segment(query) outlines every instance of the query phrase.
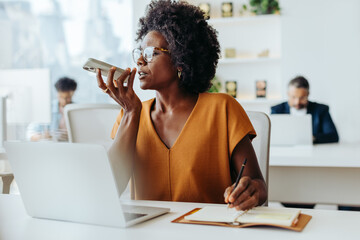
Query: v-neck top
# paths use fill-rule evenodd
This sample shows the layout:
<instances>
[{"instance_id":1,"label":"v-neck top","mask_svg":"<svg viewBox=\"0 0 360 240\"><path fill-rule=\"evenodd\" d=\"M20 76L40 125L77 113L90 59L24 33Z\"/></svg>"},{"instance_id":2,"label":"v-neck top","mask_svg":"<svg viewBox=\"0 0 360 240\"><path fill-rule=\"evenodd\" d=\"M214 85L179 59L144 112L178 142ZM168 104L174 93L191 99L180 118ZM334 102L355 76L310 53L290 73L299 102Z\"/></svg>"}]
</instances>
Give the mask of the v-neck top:
<instances>
[{"instance_id":1,"label":"v-neck top","mask_svg":"<svg viewBox=\"0 0 360 240\"><path fill-rule=\"evenodd\" d=\"M155 130L151 117L151 109L154 99L143 102L136 145L136 156L133 175L133 184L135 192L135 199L213 203L224 203L224 190L232 184L230 172L230 161L232 153L237 144L248 134L252 140L256 135L255 131L246 113L239 103L231 96L221 93L200 93L196 105L195 105L182 130L171 148L167 148ZM114 125L111 136L114 139L124 112L121 111Z\"/></svg>"}]
</instances>

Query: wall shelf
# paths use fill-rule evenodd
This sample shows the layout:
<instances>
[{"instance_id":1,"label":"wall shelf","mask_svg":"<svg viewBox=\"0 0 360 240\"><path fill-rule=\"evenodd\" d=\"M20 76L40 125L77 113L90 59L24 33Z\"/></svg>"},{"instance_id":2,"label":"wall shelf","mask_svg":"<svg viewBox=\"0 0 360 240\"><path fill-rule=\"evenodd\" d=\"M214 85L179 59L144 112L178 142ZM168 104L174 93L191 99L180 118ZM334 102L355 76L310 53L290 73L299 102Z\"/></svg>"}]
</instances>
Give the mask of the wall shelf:
<instances>
[{"instance_id":1,"label":"wall shelf","mask_svg":"<svg viewBox=\"0 0 360 240\"><path fill-rule=\"evenodd\" d=\"M214 18L210 18L208 21L208 23L212 25L223 24L236 24L244 22L255 21L263 21L276 20L280 20L280 16L282 15L274 14L270 14L266 15L258 15L250 16L238 17L234 17Z\"/></svg>"},{"instance_id":2,"label":"wall shelf","mask_svg":"<svg viewBox=\"0 0 360 240\"><path fill-rule=\"evenodd\" d=\"M206 22L217 31L218 40L220 44L221 54L224 58L219 59L216 74L217 79L222 83L222 87L221 91L226 92L226 82L236 82L236 95L240 103L247 109L264 111L269 112L270 107L281 101L281 91L282 84L281 80L282 52L281 40L282 30L282 18L281 14L253 15L249 13L245 16L240 16L241 2L233 1L233 17L221 17L221 5L223 1L217 0L208 0L211 7L210 14L210 19ZM266 81L266 99L256 99L256 82L262 80ZM235 50L233 54L234 58L225 58L228 49ZM190 0L192 4L197 5L204 1L196 0ZM258 53L266 55L266 51L268 51L267 57L258 57Z\"/></svg>"},{"instance_id":3,"label":"wall shelf","mask_svg":"<svg viewBox=\"0 0 360 240\"><path fill-rule=\"evenodd\" d=\"M272 97L264 98L237 98L237 101L241 103L252 103L257 104L268 103L273 104L281 102L286 101L286 99L282 99L281 96L270 96Z\"/></svg>"},{"instance_id":4,"label":"wall shelf","mask_svg":"<svg viewBox=\"0 0 360 240\"><path fill-rule=\"evenodd\" d=\"M263 57L245 58L223 58L219 59L219 64L233 64L250 63L262 63L280 61L282 57L278 56L271 56L269 57Z\"/></svg>"},{"instance_id":5,"label":"wall shelf","mask_svg":"<svg viewBox=\"0 0 360 240\"><path fill-rule=\"evenodd\" d=\"M282 61L281 54L281 15L270 14L268 15L260 15L241 17L217 18L209 19L207 22L217 30L222 52L222 56L225 56L225 49L235 49L235 58L223 58L219 59L216 75L226 89L226 81L235 81L237 84L237 96L247 109L259 109L268 111L269 108L274 102L267 100L253 99L256 94L256 89L255 85L257 80L264 80L267 82L266 91L266 96L277 96L275 102L277 102L281 95L281 67ZM266 57L258 57L258 54L263 52L269 50L269 55ZM243 99L252 99L246 101Z\"/></svg>"},{"instance_id":6,"label":"wall shelf","mask_svg":"<svg viewBox=\"0 0 360 240\"><path fill-rule=\"evenodd\" d=\"M280 103L284 101L280 96L270 96L267 98L238 98L236 99L242 106L246 111L259 111L264 112L268 114L270 114L271 110L271 107Z\"/></svg>"}]
</instances>

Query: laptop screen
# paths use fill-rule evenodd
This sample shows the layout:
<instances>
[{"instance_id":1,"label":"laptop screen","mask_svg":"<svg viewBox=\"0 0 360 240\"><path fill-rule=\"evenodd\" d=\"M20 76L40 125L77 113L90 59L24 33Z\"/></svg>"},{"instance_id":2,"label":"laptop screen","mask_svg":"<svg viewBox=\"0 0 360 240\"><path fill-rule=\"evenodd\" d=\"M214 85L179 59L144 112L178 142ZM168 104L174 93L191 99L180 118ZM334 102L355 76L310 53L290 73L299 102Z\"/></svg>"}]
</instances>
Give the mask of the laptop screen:
<instances>
[{"instance_id":1,"label":"laptop screen","mask_svg":"<svg viewBox=\"0 0 360 240\"><path fill-rule=\"evenodd\" d=\"M283 146L306 145L312 145L312 122L311 115L309 114L301 116L297 116L286 114L270 114L271 124L271 139L270 144L273 146Z\"/></svg>"}]
</instances>

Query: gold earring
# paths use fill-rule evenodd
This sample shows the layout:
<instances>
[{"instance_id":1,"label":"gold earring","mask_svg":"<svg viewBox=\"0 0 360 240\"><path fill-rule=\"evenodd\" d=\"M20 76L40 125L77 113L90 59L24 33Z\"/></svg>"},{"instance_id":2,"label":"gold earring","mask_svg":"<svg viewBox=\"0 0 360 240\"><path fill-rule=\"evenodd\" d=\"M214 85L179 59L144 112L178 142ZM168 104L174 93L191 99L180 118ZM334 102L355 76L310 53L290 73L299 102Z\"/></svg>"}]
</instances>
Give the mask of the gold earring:
<instances>
[{"instance_id":1,"label":"gold earring","mask_svg":"<svg viewBox=\"0 0 360 240\"><path fill-rule=\"evenodd\" d=\"M180 80L181 76L181 70L178 70L178 77Z\"/></svg>"}]
</instances>

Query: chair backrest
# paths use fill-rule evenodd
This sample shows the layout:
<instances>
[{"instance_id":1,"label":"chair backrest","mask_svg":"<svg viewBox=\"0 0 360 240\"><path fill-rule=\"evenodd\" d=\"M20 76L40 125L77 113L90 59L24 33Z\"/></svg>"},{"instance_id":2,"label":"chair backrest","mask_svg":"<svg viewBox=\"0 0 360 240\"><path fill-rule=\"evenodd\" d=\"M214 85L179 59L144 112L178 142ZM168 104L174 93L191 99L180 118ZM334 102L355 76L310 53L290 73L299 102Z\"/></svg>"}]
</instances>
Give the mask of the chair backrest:
<instances>
[{"instance_id":1,"label":"chair backrest","mask_svg":"<svg viewBox=\"0 0 360 240\"><path fill-rule=\"evenodd\" d=\"M257 136L252 142L258 161L260 168L268 189L269 189L268 177L269 161L269 156L270 136L270 132L271 124L268 115L262 112L251 111L247 111L247 114L257 134ZM267 206L267 201L266 204Z\"/></svg>"},{"instance_id":2,"label":"chair backrest","mask_svg":"<svg viewBox=\"0 0 360 240\"><path fill-rule=\"evenodd\" d=\"M65 118L69 140L70 142L83 143L98 143L107 146L111 144L112 140L110 136L113 126L120 111L121 107L115 104L69 104L65 106Z\"/></svg>"}]
</instances>

